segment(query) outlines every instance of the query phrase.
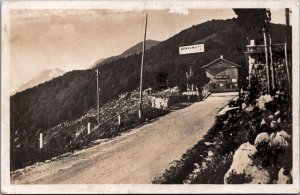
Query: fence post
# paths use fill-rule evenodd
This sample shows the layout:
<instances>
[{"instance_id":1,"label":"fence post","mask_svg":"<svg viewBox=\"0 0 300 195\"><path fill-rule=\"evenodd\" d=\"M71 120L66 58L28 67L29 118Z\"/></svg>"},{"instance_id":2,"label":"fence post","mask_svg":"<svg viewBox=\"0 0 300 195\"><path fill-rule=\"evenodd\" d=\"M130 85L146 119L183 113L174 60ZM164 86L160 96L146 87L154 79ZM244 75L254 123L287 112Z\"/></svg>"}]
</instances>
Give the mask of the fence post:
<instances>
[{"instance_id":1,"label":"fence post","mask_svg":"<svg viewBox=\"0 0 300 195\"><path fill-rule=\"evenodd\" d=\"M40 133L39 144L39 149L42 149L43 147L43 137L42 133Z\"/></svg>"},{"instance_id":2,"label":"fence post","mask_svg":"<svg viewBox=\"0 0 300 195\"><path fill-rule=\"evenodd\" d=\"M87 126L88 134L90 134L90 124L89 122Z\"/></svg>"},{"instance_id":3,"label":"fence post","mask_svg":"<svg viewBox=\"0 0 300 195\"><path fill-rule=\"evenodd\" d=\"M120 127L121 123L121 115L119 113L118 118L118 124Z\"/></svg>"}]
</instances>

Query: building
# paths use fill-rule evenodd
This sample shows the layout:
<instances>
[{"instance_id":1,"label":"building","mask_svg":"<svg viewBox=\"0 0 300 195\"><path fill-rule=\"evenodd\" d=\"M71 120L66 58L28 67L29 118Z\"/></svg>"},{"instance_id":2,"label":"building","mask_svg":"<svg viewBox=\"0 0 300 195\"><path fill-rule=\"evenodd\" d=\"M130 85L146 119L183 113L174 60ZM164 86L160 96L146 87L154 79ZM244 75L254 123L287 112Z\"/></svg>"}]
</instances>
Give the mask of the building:
<instances>
[{"instance_id":1,"label":"building","mask_svg":"<svg viewBox=\"0 0 300 195\"><path fill-rule=\"evenodd\" d=\"M241 66L239 65L224 59L222 55L217 59L202 67L204 70L205 68L206 74L207 76L210 80L208 84L208 88L209 92L225 92L238 91L238 70Z\"/></svg>"}]
</instances>

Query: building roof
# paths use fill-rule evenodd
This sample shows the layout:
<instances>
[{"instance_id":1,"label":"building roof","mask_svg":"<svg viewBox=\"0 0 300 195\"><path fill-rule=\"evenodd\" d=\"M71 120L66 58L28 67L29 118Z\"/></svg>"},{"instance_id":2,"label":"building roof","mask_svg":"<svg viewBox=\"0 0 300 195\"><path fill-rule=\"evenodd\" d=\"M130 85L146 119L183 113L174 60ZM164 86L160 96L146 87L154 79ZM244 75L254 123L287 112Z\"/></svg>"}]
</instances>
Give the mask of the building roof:
<instances>
[{"instance_id":1,"label":"building roof","mask_svg":"<svg viewBox=\"0 0 300 195\"><path fill-rule=\"evenodd\" d=\"M221 57L203 66L202 67L202 68L206 68L212 65L216 62L222 60L220 61L224 61L232 65L238 67L242 67L239 65L234 63L227 60L222 57L224 56L219 56Z\"/></svg>"}]
</instances>

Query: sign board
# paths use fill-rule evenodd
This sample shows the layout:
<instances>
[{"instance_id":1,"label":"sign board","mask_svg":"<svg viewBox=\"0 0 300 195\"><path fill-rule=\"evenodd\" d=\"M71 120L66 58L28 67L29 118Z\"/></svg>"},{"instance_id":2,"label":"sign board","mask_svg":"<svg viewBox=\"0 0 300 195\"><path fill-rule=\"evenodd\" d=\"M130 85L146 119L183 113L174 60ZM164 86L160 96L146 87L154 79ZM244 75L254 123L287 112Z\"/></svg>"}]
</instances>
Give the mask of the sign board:
<instances>
[{"instance_id":1,"label":"sign board","mask_svg":"<svg viewBox=\"0 0 300 195\"><path fill-rule=\"evenodd\" d=\"M204 44L194 44L196 45L183 46L179 47L179 54L181 55L186 54L199 53L204 52Z\"/></svg>"},{"instance_id":2,"label":"sign board","mask_svg":"<svg viewBox=\"0 0 300 195\"><path fill-rule=\"evenodd\" d=\"M214 79L228 79L229 77L229 75L216 75L215 74Z\"/></svg>"}]
</instances>

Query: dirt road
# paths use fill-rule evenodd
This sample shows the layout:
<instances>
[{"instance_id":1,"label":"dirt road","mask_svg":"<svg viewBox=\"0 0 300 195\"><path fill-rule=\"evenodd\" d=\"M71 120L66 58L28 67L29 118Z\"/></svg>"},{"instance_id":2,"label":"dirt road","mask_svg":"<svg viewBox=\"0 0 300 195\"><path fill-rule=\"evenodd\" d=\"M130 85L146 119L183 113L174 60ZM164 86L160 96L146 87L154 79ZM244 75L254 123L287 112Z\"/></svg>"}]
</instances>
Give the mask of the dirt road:
<instances>
[{"instance_id":1,"label":"dirt road","mask_svg":"<svg viewBox=\"0 0 300 195\"><path fill-rule=\"evenodd\" d=\"M71 155L58 160L24 169L20 171L18 176L13 179L11 183L52 184L127 184L133 183L138 184L151 183L155 176L159 176L163 174L165 169L169 168L174 160L179 160L182 154L200 140L214 123L214 119L219 110L235 97L233 94L225 96L219 96L217 95L209 97L204 101L192 104L192 105L183 109L175 111L153 122L140 127L113 139L105 141L91 148L79 151Z\"/></svg>"}]
</instances>

